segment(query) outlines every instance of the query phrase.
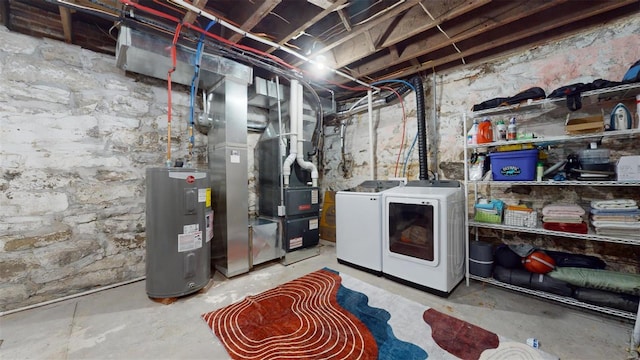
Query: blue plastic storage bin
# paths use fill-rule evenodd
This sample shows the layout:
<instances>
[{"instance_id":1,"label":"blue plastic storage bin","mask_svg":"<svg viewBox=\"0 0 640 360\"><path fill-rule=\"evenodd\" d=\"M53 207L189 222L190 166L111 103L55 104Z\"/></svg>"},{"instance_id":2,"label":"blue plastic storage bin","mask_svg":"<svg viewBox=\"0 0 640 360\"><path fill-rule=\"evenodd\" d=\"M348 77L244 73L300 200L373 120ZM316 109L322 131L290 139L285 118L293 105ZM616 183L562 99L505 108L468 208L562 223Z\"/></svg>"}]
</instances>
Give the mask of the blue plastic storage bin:
<instances>
[{"instance_id":1,"label":"blue plastic storage bin","mask_svg":"<svg viewBox=\"0 0 640 360\"><path fill-rule=\"evenodd\" d=\"M526 150L503 152L497 152L489 154L492 172L493 181L530 181L535 179L535 173L538 156L538 149L532 149L530 150Z\"/></svg>"}]
</instances>

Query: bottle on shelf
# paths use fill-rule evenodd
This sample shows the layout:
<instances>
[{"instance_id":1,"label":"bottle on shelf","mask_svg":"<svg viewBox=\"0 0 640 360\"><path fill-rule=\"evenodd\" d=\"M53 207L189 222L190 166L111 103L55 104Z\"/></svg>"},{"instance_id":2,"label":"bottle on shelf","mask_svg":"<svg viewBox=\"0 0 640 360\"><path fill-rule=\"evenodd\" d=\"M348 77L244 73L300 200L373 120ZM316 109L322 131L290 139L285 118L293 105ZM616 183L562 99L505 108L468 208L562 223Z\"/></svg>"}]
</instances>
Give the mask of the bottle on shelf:
<instances>
[{"instance_id":1,"label":"bottle on shelf","mask_svg":"<svg viewBox=\"0 0 640 360\"><path fill-rule=\"evenodd\" d=\"M478 126L477 137L477 143L479 144L492 142L494 140L493 129L493 124L489 118L485 118Z\"/></svg>"},{"instance_id":2,"label":"bottle on shelf","mask_svg":"<svg viewBox=\"0 0 640 360\"><path fill-rule=\"evenodd\" d=\"M497 124L496 125L496 141L503 141L507 140L507 127L503 120L498 120Z\"/></svg>"},{"instance_id":3,"label":"bottle on shelf","mask_svg":"<svg viewBox=\"0 0 640 360\"><path fill-rule=\"evenodd\" d=\"M474 121L472 125L467 134L467 144L470 145L475 145L479 142L477 140L478 128L478 124L479 126L477 119L474 119Z\"/></svg>"},{"instance_id":4,"label":"bottle on shelf","mask_svg":"<svg viewBox=\"0 0 640 360\"><path fill-rule=\"evenodd\" d=\"M536 171L536 180L538 181L542 181L544 172L544 167L542 162L540 161L537 162Z\"/></svg>"},{"instance_id":5,"label":"bottle on shelf","mask_svg":"<svg viewBox=\"0 0 640 360\"><path fill-rule=\"evenodd\" d=\"M517 138L517 133L516 118L512 117L507 128L507 140L516 140Z\"/></svg>"}]
</instances>

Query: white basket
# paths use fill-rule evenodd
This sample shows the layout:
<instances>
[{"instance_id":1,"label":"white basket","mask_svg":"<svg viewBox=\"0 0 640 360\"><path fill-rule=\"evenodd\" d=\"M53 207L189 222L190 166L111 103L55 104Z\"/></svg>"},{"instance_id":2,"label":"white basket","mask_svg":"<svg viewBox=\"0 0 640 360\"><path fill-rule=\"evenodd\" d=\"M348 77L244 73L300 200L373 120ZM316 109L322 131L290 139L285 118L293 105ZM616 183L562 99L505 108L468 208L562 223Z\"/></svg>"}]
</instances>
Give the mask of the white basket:
<instances>
[{"instance_id":1,"label":"white basket","mask_svg":"<svg viewBox=\"0 0 640 360\"><path fill-rule=\"evenodd\" d=\"M506 225L533 228L537 227L537 212L535 211L511 210L507 209L505 210L504 223Z\"/></svg>"}]
</instances>

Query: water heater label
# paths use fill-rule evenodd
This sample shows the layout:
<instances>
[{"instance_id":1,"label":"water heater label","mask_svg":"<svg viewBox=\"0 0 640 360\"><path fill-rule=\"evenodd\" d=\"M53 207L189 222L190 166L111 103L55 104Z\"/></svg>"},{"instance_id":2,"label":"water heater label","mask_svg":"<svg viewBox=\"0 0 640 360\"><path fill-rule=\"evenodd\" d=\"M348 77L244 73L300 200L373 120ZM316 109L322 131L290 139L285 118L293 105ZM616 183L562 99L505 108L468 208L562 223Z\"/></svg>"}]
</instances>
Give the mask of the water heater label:
<instances>
[{"instance_id":1,"label":"water heater label","mask_svg":"<svg viewBox=\"0 0 640 360\"><path fill-rule=\"evenodd\" d=\"M317 218L309 220L309 230L319 229L318 228L319 223Z\"/></svg>"},{"instance_id":2,"label":"water heater label","mask_svg":"<svg viewBox=\"0 0 640 360\"><path fill-rule=\"evenodd\" d=\"M319 200L318 191L319 190L312 190L311 193L311 203L313 204L317 204Z\"/></svg>"},{"instance_id":3,"label":"water heater label","mask_svg":"<svg viewBox=\"0 0 640 360\"><path fill-rule=\"evenodd\" d=\"M206 241L208 242L213 239L213 212L211 211L205 215L206 217Z\"/></svg>"},{"instance_id":4,"label":"water heater label","mask_svg":"<svg viewBox=\"0 0 640 360\"><path fill-rule=\"evenodd\" d=\"M192 233L188 234L178 234L178 252L183 252L190 251L198 249L202 247L202 231Z\"/></svg>"},{"instance_id":5,"label":"water heater label","mask_svg":"<svg viewBox=\"0 0 640 360\"><path fill-rule=\"evenodd\" d=\"M199 224L191 224L187 225L184 225L183 228L183 233L186 234L194 233L199 231Z\"/></svg>"},{"instance_id":6,"label":"water heater label","mask_svg":"<svg viewBox=\"0 0 640 360\"><path fill-rule=\"evenodd\" d=\"M303 243L303 238L301 237L297 237L289 240L289 249L293 249L301 247Z\"/></svg>"},{"instance_id":7,"label":"water heater label","mask_svg":"<svg viewBox=\"0 0 640 360\"><path fill-rule=\"evenodd\" d=\"M209 189L198 189L198 202L200 203L205 202L206 204L207 198L207 190Z\"/></svg>"}]
</instances>

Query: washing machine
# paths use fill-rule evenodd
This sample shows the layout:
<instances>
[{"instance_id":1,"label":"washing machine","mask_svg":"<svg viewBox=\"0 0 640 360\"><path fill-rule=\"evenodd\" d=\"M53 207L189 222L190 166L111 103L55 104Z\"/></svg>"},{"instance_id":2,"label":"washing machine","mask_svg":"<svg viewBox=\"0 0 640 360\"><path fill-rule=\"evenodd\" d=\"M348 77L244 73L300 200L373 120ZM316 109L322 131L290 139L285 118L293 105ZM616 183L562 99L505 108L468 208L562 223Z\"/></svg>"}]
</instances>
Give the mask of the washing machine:
<instances>
[{"instance_id":1,"label":"washing machine","mask_svg":"<svg viewBox=\"0 0 640 360\"><path fill-rule=\"evenodd\" d=\"M336 250L338 262L353 267L379 275L382 271L382 194L390 189L403 185L402 180L388 180L382 181L368 180L351 189L337 192L335 198L336 220Z\"/></svg>"},{"instance_id":2,"label":"washing machine","mask_svg":"<svg viewBox=\"0 0 640 360\"><path fill-rule=\"evenodd\" d=\"M387 190L382 194L383 210L382 233L383 231L382 272L385 277L446 297L464 277L465 267L464 218L465 214L464 207L465 200L462 185L456 181L418 181L405 186Z\"/></svg>"}]
</instances>

